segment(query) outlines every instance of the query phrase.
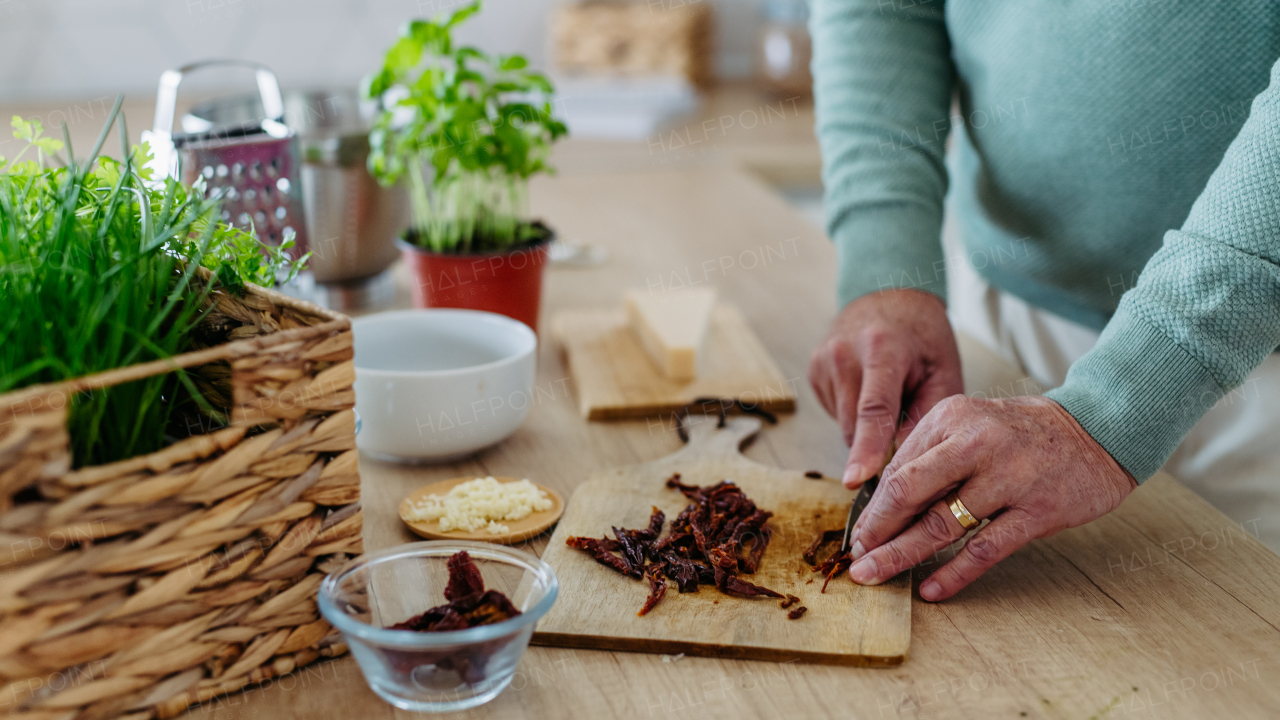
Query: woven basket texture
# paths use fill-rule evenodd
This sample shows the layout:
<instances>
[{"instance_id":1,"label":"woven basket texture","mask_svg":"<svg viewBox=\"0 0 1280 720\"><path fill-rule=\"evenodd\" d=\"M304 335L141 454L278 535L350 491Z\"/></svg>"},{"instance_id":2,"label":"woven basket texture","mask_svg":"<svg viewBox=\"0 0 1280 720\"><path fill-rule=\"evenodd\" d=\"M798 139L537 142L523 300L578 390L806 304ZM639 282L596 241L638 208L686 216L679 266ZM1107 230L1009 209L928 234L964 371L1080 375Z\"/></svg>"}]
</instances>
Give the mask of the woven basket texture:
<instances>
[{"instance_id":1,"label":"woven basket texture","mask_svg":"<svg viewBox=\"0 0 1280 720\"><path fill-rule=\"evenodd\" d=\"M558 70L568 74L681 77L698 86L705 87L712 81L711 52L713 30L710 3L696 3L685 0L619 2L611 0L560 4L553 17L551 32L555 63Z\"/></svg>"},{"instance_id":2,"label":"woven basket texture","mask_svg":"<svg viewBox=\"0 0 1280 720\"><path fill-rule=\"evenodd\" d=\"M346 317L253 285L243 298L216 292L208 321L226 341L173 358L0 395L0 717L58 720L174 717L196 703L251 687L317 660L346 652L340 636L317 613L315 595L323 577L362 551L353 383L355 376L350 322ZM185 367L205 395L231 409L228 425L178 441L157 452L101 466L73 469L66 426L66 407L83 393L175 370Z\"/></svg>"}]
</instances>

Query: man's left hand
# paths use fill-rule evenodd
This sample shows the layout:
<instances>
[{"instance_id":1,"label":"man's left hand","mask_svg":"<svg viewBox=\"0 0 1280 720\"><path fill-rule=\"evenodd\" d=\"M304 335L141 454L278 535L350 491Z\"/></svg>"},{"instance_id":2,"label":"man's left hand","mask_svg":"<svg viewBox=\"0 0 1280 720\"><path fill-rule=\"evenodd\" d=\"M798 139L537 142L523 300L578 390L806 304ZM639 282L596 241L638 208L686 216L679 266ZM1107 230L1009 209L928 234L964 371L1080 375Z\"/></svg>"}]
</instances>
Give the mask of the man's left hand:
<instances>
[{"instance_id":1,"label":"man's left hand","mask_svg":"<svg viewBox=\"0 0 1280 720\"><path fill-rule=\"evenodd\" d=\"M913 430L884 471L878 488L858 521L854 534L852 578L860 584L877 584L912 567L963 537L966 531L943 499L954 489L973 518L991 520L951 559L920 586L920 596L932 602L950 597L1026 543L1089 522L1117 508L1137 483L1059 404L1042 396L992 400L953 396L936 405Z\"/></svg>"}]
</instances>

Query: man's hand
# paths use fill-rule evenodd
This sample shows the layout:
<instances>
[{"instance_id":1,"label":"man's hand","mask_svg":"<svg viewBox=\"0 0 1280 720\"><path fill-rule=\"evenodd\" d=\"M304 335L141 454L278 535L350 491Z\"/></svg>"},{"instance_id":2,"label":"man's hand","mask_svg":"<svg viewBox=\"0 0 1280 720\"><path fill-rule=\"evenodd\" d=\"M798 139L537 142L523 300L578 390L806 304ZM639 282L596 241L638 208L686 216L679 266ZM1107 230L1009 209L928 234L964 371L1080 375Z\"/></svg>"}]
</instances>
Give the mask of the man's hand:
<instances>
[{"instance_id":1,"label":"man's hand","mask_svg":"<svg viewBox=\"0 0 1280 720\"><path fill-rule=\"evenodd\" d=\"M976 519L993 518L949 561L920 586L921 598L934 602L951 596L1032 539L1053 535L1061 530L1085 524L1113 510L1137 486L1133 478L1056 402L1039 396L987 401L957 395L940 402L916 427L884 471L876 492L858 521L854 534L852 578L860 584L877 584L900 573L964 536L964 530L943 499L956 488L962 503Z\"/></svg>"},{"instance_id":2,"label":"man's hand","mask_svg":"<svg viewBox=\"0 0 1280 720\"><path fill-rule=\"evenodd\" d=\"M880 471L893 441L901 444L918 421L941 399L964 391L957 346L941 299L924 291L901 289L871 293L847 305L836 319L825 341L812 354L809 369L810 383L822 405L840 424L846 445L851 447L844 475L844 484L852 490ZM894 435L904 409L906 418Z\"/></svg>"}]
</instances>

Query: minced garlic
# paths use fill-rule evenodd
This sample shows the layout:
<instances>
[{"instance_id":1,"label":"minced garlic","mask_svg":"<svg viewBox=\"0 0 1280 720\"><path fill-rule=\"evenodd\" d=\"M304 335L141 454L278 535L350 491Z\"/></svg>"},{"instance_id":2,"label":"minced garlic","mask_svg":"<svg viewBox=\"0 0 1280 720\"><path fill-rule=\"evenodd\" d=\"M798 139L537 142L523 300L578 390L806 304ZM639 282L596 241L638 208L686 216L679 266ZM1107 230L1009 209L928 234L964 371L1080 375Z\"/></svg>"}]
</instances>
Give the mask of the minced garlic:
<instances>
[{"instance_id":1,"label":"minced garlic","mask_svg":"<svg viewBox=\"0 0 1280 720\"><path fill-rule=\"evenodd\" d=\"M490 534L497 535L509 532L509 527L496 521L516 521L528 516L533 512L549 510L553 504L545 492L526 479L504 484L491 477L473 479L457 485L444 495L430 494L412 505L407 519L414 522L439 521L440 532L459 531L473 532L484 527Z\"/></svg>"}]
</instances>

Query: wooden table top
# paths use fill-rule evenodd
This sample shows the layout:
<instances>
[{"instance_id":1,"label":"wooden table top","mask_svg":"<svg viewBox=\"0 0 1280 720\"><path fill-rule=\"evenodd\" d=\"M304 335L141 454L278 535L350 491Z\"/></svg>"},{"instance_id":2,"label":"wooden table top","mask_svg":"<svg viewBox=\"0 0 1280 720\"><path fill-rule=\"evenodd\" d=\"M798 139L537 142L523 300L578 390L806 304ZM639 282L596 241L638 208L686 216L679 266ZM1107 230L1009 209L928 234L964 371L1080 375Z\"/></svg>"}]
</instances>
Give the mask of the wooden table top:
<instances>
[{"instance_id":1,"label":"wooden table top","mask_svg":"<svg viewBox=\"0 0 1280 720\"><path fill-rule=\"evenodd\" d=\"M1280 557L1174 480L1161 474L1145 484L1115 512L1087 526L1031 543L953 599L937 605L914 601L911 653L904 665L888 669L865 669L531 647L508 690L467 718L940 718L1263 717L1280 707ZM708 282L743 310L799 395L798 412L767 428L745 454L763 463L839 475L845 453L837 426L822 410L805 382L806 359L834 315L834 251L826 239L757 178L734 170L690 168L607 176L575 175L535 182L534 209L568 236L608 247L610 260L597 268L555 268L549 272L542 323L557 309L619 303L621 288ZM578 416L571 383L556 347L542 344L533 411L514 437L468 461L437 467L398 466L362 457L366 548L375 549L416 539L396 517L399 497L423 483L461 475L526 476L568 495L591 471L659 458L680 444L669 420L587 423ZM349 656L272 681L266 688L218 699L190 712L208 718L409 718L372 695ZM991 395L1022 393L1029 384L988 352L964 341L967 390ZM546 537L524 545L538 554Z\"/></svg>"}]
</instances>

